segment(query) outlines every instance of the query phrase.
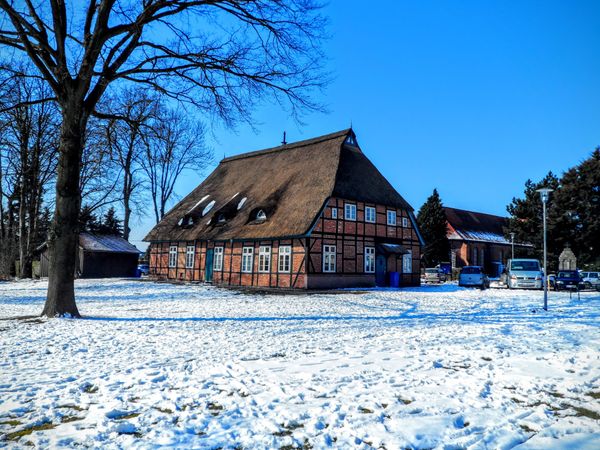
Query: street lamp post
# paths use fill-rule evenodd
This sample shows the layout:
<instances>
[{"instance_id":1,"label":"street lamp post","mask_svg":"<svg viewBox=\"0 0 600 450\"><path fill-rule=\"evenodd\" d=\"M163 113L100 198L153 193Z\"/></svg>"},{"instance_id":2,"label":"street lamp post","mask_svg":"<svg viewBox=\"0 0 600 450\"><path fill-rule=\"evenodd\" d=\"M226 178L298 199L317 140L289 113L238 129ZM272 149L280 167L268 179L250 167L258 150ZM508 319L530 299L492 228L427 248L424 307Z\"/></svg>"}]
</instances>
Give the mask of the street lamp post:
<instances>
[{"instance_id":1,"label":"street lamp post","mask_svg":"<svg viewBox=\"0 0 600 450\"><path fill-rule=\"evenodd\" d=\"M543 248L544 270L543 275L544 301L544 310L548 310L547 301L547 254L546 231L546 207L550 194L553 190L549 188L542 188L537 190L540 194L543 207Z\"/></svg>"},{"instance_id":2,"label":"street lamp post","mask_svg":"<svg viewBox=\"0 0 600 450\"><path fill-rule=\"evenodd\" d=\"M511 241L512 252L511 255L512 255L511 258L514 259L514 241L515 233L513 232L510 233Z\"/></svg>"}]
</instances>

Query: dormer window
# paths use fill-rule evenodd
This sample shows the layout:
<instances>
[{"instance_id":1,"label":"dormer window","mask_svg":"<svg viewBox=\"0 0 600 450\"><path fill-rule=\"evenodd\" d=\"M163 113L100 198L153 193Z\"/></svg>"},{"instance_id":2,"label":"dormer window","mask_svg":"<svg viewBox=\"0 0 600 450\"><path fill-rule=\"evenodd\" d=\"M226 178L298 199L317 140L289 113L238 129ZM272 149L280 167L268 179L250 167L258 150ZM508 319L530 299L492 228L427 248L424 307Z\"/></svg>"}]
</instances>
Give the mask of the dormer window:
<instances>
[{"instance_id":1,"label":"dormer window","mask_svg":"<svg viewBox=\"0 0 600 450\"><path fill-rule=\"evenodd\" d=\"M226 218L224 214L222 213L218 215L217 222L220 223L224 223L226 222Z\"/></svg>"},{"instance_id":2,"label":"dormer window","mask_svg":"<svg viewBox=\"0 0 600 450\"><path fill-rule=\"evenodd\" d=\"M264 210L259 210L256 215L256 220L263 221L267 219L267 216Z\"/></svg>"}]
</instances>

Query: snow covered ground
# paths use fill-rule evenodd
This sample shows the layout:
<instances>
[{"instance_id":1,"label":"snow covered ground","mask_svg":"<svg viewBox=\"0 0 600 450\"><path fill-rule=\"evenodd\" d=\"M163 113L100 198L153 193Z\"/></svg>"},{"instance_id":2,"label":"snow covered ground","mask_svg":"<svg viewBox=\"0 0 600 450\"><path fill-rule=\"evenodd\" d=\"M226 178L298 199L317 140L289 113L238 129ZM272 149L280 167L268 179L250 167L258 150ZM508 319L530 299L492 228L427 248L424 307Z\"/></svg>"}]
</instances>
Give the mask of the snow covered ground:
<instances>
[{"instance_id":1,"label":"snow covered ground","mask_svg":"<svg viewBox=\"0 0 600 450\"><path fill-rule=\"evenodd\" d=\"M550 293L550 311L539 310L542 300L540 291L466 290L453 285L321 295L252 295L198 285L173 285L131 280L77 280L78 307L86 319L4 319L41 313L46 282L0 282L0 439L0 446L128 448L176 447L181 448L413 448L426 449L497 448L501 449L600 448L600 293L588 292L569 300L569 293Z\"/></svg>"}]
</instances>

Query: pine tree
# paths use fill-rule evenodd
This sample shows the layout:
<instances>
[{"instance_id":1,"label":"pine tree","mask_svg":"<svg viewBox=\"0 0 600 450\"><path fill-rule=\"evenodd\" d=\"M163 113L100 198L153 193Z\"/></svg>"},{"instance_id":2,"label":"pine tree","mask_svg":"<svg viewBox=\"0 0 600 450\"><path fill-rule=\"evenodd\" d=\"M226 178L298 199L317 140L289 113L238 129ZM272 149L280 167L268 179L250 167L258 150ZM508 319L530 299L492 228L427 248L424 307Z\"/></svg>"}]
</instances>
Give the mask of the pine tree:
<instances>
[{"instance_id":1,"label":"pine tree","mask_svg":"<svg viewBox=\"0 0 600 450\"><path fill-rule=\"evenodd\" d=\"M530 256L541 260L543 256L543 225L542 204L540 195L536 190L544 187L553 189L547 207L547 246L548 254L547 258L549 270L556 270L558 263L558 256L564 247L564 242L557 236L556 217L556 206L555 197L560 185L559 178L550 171L540 182L535 183L531 180L525 181L524 198L513 198L512 202L506 207L510 216L506 236L511 232L515 232L515 242L532 244L533 248L530 255L519 249L515 249L515 256L519 257Z\"/></svg>"},{"instance_id":2,"label":"pine tree","mask_svg":"<svg viewBox=\"0 0 600 450\"><path fill-rule=\"evenodd\" d=\"M436 188L432 194L421 207L417 216L417 220L421 234L425 242L425 246L423 250L423 261L428 266L434 266L449 259L450 246L447 236L447 223L441 200Z\"/></svg>"},{"instance_id":3,"label":"pine tree","mask_svg":"<svg viewBox=\"0 0 600 450\"><path fill-rule=\"evenodd\" d=\"M106 213L100 226L99 233L106 234L122 236L123 229L121 220L117 218L115 209L112 206Z\"/></svg>"},{"instance_id":4,"label":"pine tree","mask_svg":"<svg viewBox=\"0 0 600 450\"><path fill-rule=\"evenodd\" d=\"M578 259L578 268L597 268L600 264L600 148L597 148L590 157L577 166L566 171L561 180L561 185L555 196L554 239L559 240L563 247L569 245L573 250Z\"/></svg>"},{"instance_id":5,"label":"pine tree","mask_svg":"<svg viewBox=\"0 0 600 450\"><path fill-rule=\"evenodd\" d=\"M100 231L101 226L96 215L94 214L92 209L88 205L84 205L80 212L79 219L79 232L85 232L96 233Z\"/></svg>"}]
</instances>

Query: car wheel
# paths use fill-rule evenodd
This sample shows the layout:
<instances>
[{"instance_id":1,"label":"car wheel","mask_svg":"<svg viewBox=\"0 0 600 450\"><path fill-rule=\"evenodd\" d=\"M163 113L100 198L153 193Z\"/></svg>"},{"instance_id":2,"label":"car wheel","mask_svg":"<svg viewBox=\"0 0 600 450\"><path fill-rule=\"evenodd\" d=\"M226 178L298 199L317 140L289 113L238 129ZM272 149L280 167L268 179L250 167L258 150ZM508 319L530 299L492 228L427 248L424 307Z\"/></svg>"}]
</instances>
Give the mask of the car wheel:
<instances>
[{"instance_id":1,"label":"car wheel","mask_svg":"<svg viewBox=\"0 0 600 450\"><path fill-rule=\"evenodd\" d=\"M584 289L590 289L592 288L592 284L589 282L585 282L584 285Z\"/></svg>"}]
</instances>

